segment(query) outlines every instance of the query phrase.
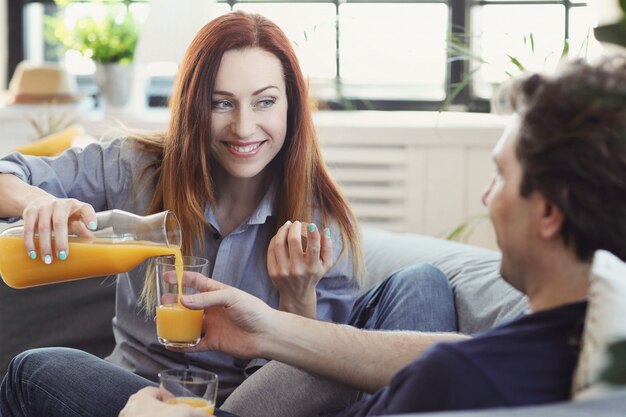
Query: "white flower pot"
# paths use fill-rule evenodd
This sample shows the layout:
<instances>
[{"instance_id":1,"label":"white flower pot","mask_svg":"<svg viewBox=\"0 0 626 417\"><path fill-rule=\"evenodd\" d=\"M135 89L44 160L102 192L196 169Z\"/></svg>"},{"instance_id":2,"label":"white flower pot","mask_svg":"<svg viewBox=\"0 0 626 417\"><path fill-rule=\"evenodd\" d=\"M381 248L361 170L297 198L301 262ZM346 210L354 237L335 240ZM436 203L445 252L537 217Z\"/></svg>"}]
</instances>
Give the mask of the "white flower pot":
<instances>
[{"instance_id":1,"label":"white flower pot","mask_svg":"<svg viewBox=\"0 0 626 417\"><path fill-rule=\"evenodd\" d=\"M118 63L97 63L96 68L96 81L100 90L100 95L107 107L124 107L129 101L132 89L133 75L133 65L122 65Z\"/></svg>"}]
</instances>

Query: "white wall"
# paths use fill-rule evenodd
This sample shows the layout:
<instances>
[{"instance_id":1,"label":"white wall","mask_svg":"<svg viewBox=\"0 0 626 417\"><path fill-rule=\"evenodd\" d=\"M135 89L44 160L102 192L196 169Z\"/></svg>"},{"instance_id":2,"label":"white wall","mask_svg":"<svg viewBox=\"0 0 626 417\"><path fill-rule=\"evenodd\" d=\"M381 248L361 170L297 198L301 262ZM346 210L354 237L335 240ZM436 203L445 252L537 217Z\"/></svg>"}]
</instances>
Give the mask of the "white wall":
<instances>
[{"instance_id":1,"label":"white wall","mask_svg":"<svg viewBox=\"0 0 626 417\"><path fill-rule=\"evenodd\" d=\"M0 0L0 90L5 89L7 84L7 74L6 74L8 62L8 9L8 4L7 0Z\"/></svg>"}]
</instances>

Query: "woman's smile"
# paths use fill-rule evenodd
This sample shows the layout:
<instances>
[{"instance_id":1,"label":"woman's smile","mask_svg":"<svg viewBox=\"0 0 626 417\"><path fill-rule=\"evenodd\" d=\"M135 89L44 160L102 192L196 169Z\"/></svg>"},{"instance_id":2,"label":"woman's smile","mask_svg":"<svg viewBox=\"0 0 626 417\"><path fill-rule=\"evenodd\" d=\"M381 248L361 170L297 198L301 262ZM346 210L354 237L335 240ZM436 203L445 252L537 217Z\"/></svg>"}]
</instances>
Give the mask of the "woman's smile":
<instances>
[{"instance_id":1,"label":"woman's smile","mask_svg":"<svg viewBox=\"0 0 626 417\"><path fill-rule=\"evenodd\" d=\"M267 141L247 142L237 142L239 141L226 142L224 143L227 147L231 154L238 157L251 157L257 154L261 148Z\"/></svg>"}]
</instances>

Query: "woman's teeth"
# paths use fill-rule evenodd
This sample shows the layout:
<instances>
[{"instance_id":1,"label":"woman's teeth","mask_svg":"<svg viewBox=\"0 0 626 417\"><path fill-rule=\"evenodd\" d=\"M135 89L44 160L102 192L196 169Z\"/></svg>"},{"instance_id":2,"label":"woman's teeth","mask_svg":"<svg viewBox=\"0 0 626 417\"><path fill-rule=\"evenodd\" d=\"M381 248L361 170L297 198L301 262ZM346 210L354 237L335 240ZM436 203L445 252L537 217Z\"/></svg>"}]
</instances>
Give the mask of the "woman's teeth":
<instances>
[{"instance_id":1,"label":"woman's teeth","mask_svg":"<svg viewBox=\"0 0 626 417\"><path fill-rule=\"evenodd\" d=\"M229 147L239 153L248 153L253 151L257 149L261 146L262 142L258 142L260 143L257 143L245 146L238 146L231 144L228 145Z\"/></svg>"}]
</instances>

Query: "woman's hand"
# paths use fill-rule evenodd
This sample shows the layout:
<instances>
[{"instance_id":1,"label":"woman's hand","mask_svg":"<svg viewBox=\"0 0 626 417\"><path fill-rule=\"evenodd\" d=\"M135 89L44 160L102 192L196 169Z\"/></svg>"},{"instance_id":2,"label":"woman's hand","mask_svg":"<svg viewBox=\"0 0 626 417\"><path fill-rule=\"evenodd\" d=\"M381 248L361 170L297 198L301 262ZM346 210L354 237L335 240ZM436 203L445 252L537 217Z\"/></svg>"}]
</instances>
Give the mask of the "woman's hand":
<instances>
[{"instance_id":1,"label":"woman's hand","mask_svg":"<svg viewBox=\"0 0 626 417\"><path fill-rule=\"evenodd\" d=\"M203 417L207 417L203 412L195 409L189 405L181 404L167 404L166 401L174 396L164 389L155 387L146 387L131 396L125 406L120 413L118 417Z\"/></svg>"},{"instance_id":2,"label":"woman's hand","mask_svg":"<svg viewBox=\"0 0 626 417\"><path fill-rule=\"evenodd\" d=\"M279 309L315 319L317 302L315 290L318 282L332 266L333 247L328 228L322 234L313 222L308 224L297 221L292 223L288 220L277 232L270 242L268 249L268 270L270 278L280 293ZM306 237L306 248L303 244L303 237Z\"/></svg>"},{"instance_id":3,"label":"woman's hand","mask_svg":"<svg viewBox=\"0 0 626 417\"><path fill-rule=\"evenodd\" d=\"M68 233L84 237L92 236L90 230L96 230L97 222L95 211L92 206L74 199L60 199L46 193L41 193L31 200L25 207L22 214L24 225L24 244L30 259L36 259L38 255L47 264L52 263L54 257L62 261L69 257ZM35 237L38 233L38 247L36 246ZM52 241L54 235L54 248Z\"/></svg>"}]
</instances>

